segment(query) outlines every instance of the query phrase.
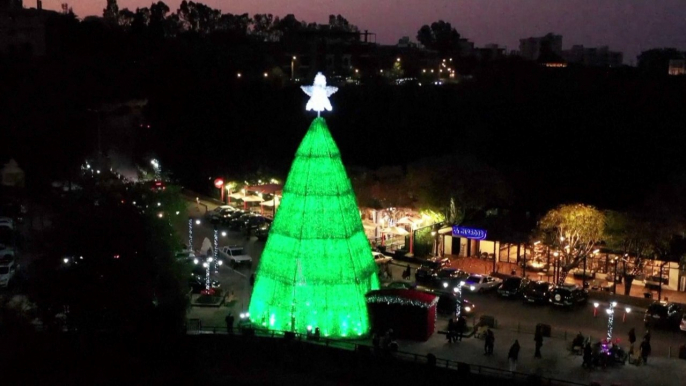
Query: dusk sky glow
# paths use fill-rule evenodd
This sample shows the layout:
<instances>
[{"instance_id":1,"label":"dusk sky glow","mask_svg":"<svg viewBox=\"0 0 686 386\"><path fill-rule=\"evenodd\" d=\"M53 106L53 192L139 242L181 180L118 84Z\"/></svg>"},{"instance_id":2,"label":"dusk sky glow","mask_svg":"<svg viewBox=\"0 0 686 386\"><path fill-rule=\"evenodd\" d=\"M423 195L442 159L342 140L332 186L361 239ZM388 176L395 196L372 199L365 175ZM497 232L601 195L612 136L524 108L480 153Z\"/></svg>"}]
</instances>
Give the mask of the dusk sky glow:
<instances>
[{"instance_id":1,"label":"dusk sky glow","mask_svg":"<svg viewBox=\"0 0 686 386\"><path fill-rule=\"evenodd\" d=\"M574 43L589 46L609 45L612 50L624 51L624 64L634 64L636 55L644 50L659 47L674 47L686 51L686 8L683 0L566 0L562 1L540 0L293 0L199 0L203 4L231 13L268 13L282 17L291 12L297 19L309 22L327 23L329 14L341 14L362 30L368 30L377 34L377 43L392 44L405 35L416 41L416 32L423 25L441 19L451 23L461 35L480 45L495 43L506 46L508 50L517 49L520 37L539 36L551 31L563 35L563 48L568 50ZM43 0L44 8L58 10L61 2L68 2L80 18L90 15L101 16L107 0ZM118 0L119 9L150 6L152 0ZM165 1L174 13L178 8L180 0ZM35 7L35 0L25 0L24 7Z\"/></svg>"}]
</instances>

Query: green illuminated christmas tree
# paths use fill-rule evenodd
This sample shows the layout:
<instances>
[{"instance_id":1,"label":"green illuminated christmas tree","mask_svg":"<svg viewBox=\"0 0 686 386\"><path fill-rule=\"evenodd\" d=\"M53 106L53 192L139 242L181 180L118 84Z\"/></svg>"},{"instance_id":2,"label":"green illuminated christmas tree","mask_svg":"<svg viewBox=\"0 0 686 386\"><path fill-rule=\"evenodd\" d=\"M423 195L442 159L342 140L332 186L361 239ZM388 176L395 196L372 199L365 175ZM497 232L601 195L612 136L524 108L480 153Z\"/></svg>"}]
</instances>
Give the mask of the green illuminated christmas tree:
<instances>
[{"instance_id":1,"label":"green illuminated christmas tree","mask_svg":"<svg viewBox=\"0 0 686 386\"><path fill-rule=\"evenodd\" d=\"M380 288L376 265L372 257L369 243L365 235L353 190L344 168L339 151L323 118L317 117L313 122L298 149L284 188L282 201L275 218L258 268L249 310L251 322L269 329L304 333L309 329L319 328L322 335L333 337L355 337L366 334L370 328L365 299L366 292ZM336 88L321 86L321 79L315 78L315 84L312 88L307 108L319 111L332 109L327 98ZM324 93L325 101L314 101L318 91Z\"/></svg>"}]
</instances>

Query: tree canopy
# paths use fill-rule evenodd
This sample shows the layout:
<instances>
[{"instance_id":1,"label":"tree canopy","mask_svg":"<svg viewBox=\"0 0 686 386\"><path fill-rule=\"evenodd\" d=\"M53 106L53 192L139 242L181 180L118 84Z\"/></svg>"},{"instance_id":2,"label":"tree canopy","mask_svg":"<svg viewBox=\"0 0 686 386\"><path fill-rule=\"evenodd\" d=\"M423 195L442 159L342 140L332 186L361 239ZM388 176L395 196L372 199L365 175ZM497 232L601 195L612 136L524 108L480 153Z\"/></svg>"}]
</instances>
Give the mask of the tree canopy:
<instances>
[{"instance_id":1,"label":"tree canopy","mask_svg":"<svg viewBox=\"0 0 686 386\"><path fill-rule=\"evenodd\" d=\"M563 283L568 272L579 265L582 260L590 256L598 242L602 241L605 233L605 227L606 217L604 213L592 206L581 204L564 204L547 212L539 222L539 230L549 246L558 253L562 266L562 273L560 277L560 284Z\"/></svg>"},{"instance_id":2,"label":"tree canopy","mask_svg":"<svg viewBox=\"0 0 686 386\"><path fill-rule=\"evenodd\" d=\"M440 54L459 53L459 47L460 35L455 28L452 27L451 24L442 20L440 20L429 25L424 25L417 31L417 40L427 48L439 51Z\"/></svg>"}]
</instances>

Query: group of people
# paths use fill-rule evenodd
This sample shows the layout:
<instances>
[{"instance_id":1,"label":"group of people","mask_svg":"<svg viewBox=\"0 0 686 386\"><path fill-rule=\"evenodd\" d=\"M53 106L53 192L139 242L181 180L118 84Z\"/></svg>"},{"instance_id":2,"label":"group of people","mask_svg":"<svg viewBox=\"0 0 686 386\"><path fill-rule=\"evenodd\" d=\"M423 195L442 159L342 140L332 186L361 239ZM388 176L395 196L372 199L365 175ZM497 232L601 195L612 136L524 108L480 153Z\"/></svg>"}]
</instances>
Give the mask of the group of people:
<instances>
[{"instance_id":1,"label":"group of people","mask_svg":"<svg viewBox=\"0 0 686 386\"><path fill-rule=\"evenodd\" d=\"M462 341L463 335L467 327L467 321L461 314L455 322L451 317L448 322L448 330L446 336L449 343L453 343L458 341Z\"/></svg>"},{"instance_id":2,"label":"group of people","mask_svg":"<svg viewBox=\"0 0 686 386\"><path fill-rule=\"evenodd\" d=\"M377 353L382 351L388 353L388 352L397 350L397 342L395 342L393 329L388 329L384 334L380 334L376 332L373 332L372 337L372 344L374 349Z\"/></svg>"},{"instance_id":3,"label":"group of people","mask_svg":"<svg viewBox=\"0 0 686 386\"><path fill-rule=\"evenodd\" d=\"M635 360L631 360L635 355L635 348L636 336L634 327L629 332L629 341L630 345L629 350L629 360L638 366L642 363L647 365L647 359L651 352L651 347L650 343L651 335L649 330L647 330L640 345L639 344L638 354L639 354Z\"/></svg>"}]
</instances>

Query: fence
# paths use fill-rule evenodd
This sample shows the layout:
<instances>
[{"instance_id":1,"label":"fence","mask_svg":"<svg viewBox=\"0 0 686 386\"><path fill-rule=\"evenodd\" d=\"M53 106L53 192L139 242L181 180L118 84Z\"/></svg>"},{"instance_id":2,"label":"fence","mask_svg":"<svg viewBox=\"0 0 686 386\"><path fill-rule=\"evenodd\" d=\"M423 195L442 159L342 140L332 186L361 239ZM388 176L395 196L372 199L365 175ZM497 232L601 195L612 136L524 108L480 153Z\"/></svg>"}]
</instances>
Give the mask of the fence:
<instances>
[{"instance_id":1,"label":"fence","mask_svg":"<svg viewBox=\"0 0 686 386\"><path fill-rule=\"evenodd\" d=\"M342 349L356 352L362 355L388 355L400 360L450 369L463 373L468 373L524 382L534 377L539 378L542 384L553 386L582 386L586 384L565 380L542 377L527 373L513 372L508 370L479 365L465 363L436 357L431 354L426 355L401 351L386 351L382 353L375 353L372 347L365 343L353 341L332 339L324 337L315 338L313 334L305 334L281 331L247 328L240 328L232 330L235 335L247 337L252 336L260 338L283 339L298 341L305 341L312 344L316 344L338 349ZM214 326L206 327L198 326L187 333L192 335L205 334L227 334L227 328Z\"/></svg>"}]
</instances>

